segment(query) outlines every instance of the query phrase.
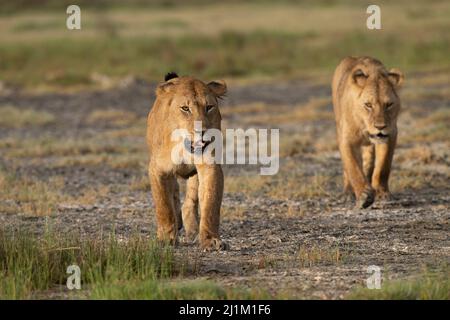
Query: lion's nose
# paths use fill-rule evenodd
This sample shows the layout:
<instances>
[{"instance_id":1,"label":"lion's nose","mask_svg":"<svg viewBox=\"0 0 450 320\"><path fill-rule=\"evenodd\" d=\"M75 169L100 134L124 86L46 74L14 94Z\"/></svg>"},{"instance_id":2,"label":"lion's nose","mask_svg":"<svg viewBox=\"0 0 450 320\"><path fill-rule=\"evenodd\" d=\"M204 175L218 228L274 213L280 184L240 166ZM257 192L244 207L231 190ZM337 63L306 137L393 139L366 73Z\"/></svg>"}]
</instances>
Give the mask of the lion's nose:
<instances>
[{"instance_id":1,"label":"lion's nose","mask_svg":"<svg viewBox=\"0 0 450 320\"><path fill-rule=\"evenodd\" d=\"M376 129L377 128L378 130L382 130L386 128L388 126L384 123L380 124L376 124L374 125Z\"/></svg>"}]
</instances>

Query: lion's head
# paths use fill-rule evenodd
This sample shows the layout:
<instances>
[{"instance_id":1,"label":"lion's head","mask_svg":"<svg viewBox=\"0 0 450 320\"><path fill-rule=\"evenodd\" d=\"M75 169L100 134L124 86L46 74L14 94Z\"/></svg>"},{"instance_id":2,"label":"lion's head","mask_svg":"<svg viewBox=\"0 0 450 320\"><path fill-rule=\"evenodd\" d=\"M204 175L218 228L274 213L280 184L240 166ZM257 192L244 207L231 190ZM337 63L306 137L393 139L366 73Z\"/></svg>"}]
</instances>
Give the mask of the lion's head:
<instances>
[{"instance_id":1,"label":"lion's head","mask_svg":"<svg viewBox=\"0 0 450 320\"><path fill-rule=\"evenodd\" d=\"M380 61L372 58L362 58L353 68L351 72L351 80L354 90L352 90L354 104L354 112L365 127L365 131L369 138L372 142L381 143L386 142L391 134L395 134L397 118L400 110L400 100L397 94L397 90L401 85L403 81L403 75L399 70L395 69L387 70Z\"/></svg>"},{"instance_id":2,"label":"lion's head","mask_svg":"<svg viewBox=\"0 0 450 320\"><path fill-rule=\"evenodd\" d=\"M227 90L226 84L222 81L213 81L206 84L200 80L190 77L180 77L174 73L168 73L165 78L165 82L160 84L156 89L157 98L165 109L166 117L171 119L172 130L177 129L186 129L189 133L190 138L185 140L186 148L192 152L200 148L203 150L211 141L203 141L203 133L209 129L221 129L221 115L218 106L218 99L224 96Z\"/></svg>"}]
</instances>

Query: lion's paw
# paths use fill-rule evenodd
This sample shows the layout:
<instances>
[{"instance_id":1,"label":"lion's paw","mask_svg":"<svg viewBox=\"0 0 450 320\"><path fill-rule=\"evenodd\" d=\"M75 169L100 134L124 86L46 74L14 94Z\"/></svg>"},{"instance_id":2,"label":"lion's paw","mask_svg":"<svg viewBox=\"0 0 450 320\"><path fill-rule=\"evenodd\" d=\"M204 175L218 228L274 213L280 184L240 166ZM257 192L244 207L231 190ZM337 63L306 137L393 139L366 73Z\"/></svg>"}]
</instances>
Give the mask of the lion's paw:
<instances>
[{"instance_id":1,"label":"lion's paw","mask_svg":"<svg viewBox=\"0 0 450 320\"><path fill-rule=\"evenodd\" d=\"M389 202L394 200L394 198L390 192L389 191L381 190L376 190L376 195L377 199L384 201Z\"/></svg>"},{"instance_id":2,"label":"lion's paw","mask_svg":"<svg viewBox=\"0 0 450 320\"><path fill-rule=\"evenodd\" d=\"M200 241L200 246L203 250L208 251L216 251L227 250L229 249L229 245L225 242L217 238L207 238L209 239L204 239Z\"/></svg>"},{"instance_id":3,"label":"lion's paw","mask_svg":"<svg viewBox=\"0 0 450 320\"><path fill-rule=\"evenodd\" d=\"M185 233L181 236L180 237L180 242L182 242L184 244L194 244L198 242L198 234L191 234Z\"/></svg>"},{"instance_id":4,"label":"lion's paw","mask_svg":"<svg viewBox=\"0 0 450 320\"><path fill-rule=\"evenodd\" d=\"M356 205L357 208L360 209L364 209L372 205L375 199L375 194L374 190L370 188L366 188L361 194L358 199Z\"/></svg>"}]
</instances>

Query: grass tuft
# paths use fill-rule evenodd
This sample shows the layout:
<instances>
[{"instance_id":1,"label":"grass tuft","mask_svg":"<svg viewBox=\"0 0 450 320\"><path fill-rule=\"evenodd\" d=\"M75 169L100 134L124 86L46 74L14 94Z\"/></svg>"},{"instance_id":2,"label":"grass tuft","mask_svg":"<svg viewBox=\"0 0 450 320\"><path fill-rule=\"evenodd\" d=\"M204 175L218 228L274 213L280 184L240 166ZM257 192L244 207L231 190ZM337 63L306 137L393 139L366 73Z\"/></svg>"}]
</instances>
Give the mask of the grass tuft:
<instances>
[{"instance_id":1,"label":"grass tuft","mask_svg":"<svg viewBox=\"0 0 450 320\"><path fill-rule=\"evenodd\" d=\"M51 296L96 299L268 299L269 295L265 291L254 289L250 290L242 288L226 288L207 280L181 280L175 277L184 272L185 262L176 258L172 247L135 233L125 240L120 239L113 233L93 238L85 238L75 233L60 234L48 229L41 238L25 232L11 232L0 228L0 299L21 299L44 298ZM70 274L65 273L70 265L77 265L81 272L81 290L70 291L65 285Z\"/></svg>"},{"instance_id":2,"label":"grass tuft","mask_svg":"<svg viewBox=\"0 0 450 320\"><path fill-rule=\"evenodd\" d=\"M58 204L65 199L64 195L60 191L63 185L63 180L57 177L46 182L26 177L18 177L13 174L8 174L0 169L0 212L7 213L18 213L35 216L49 215L55 213Z\"/></svg>"},{"instance_id":3,"label":"grass tuft","mask_svg":"<svg viewBox=\"0 0 450 320\"><path fill-rule=\"evenodd\" d=\"M75 234L59 234L48 230L42 238L35 237L23 232L9 232L2 229L0 233L0 299L24 299L33 298L34 294L53 289L66 283L68 276L66 272L68 266L75 264L80 267L82 288L88 292L96 288L113 282L130 280L137 281L142 281L168 278L176 273L172 248L160 245L153 240L149 240L138 235L134 235L126 241L121 241L113 234L91 239L85 239ZM68 293L64 285L62 291Z\"/></svg>"},{"instance_id":4,"label":"grass tuft","mask_svg":"<svg viewBox=\"0 0 450 320\"><path fill-rule=\"evenodd\" d=\"M132 124L139 119L135 113L123 110L118 110L110 109L108 110L96 110L89 114L87 118L87 123L92 124L109 124L117 126L124 126Z\"/></svg>"},{"instance_id":5,"label":"grass tuft","mask_svg":"<svg viewBox=\"0 0 450 320\"><path fill-rule=\"evenodd\" d=\"M427 272L419 276L412 279L406 280L387 281L386 283L382 283L381 289L356 288L347 298L349 299L368 300L450 300L450 280L448 268L444 268L444 272L438 273Z\"/></svg>"},{"instance_id":6,"label":"grass tuft","mask_svg":"<svg viewBox=\"0 0 450 320\"><path fill-rule=\"evenodd\" d=\"M335 265L339 264L343 262L343 252L339 246L332 247L304 246L302 245L299 249L297 255L297 260L301 268L302 267L311 267L317 265L322 265L331 264Z\"/></svg>"},{"instance_id":7,"label":"grass tuft","mask_svg":"<svg viewBox=\"0 0 450 320\"><path fill-rule=\"evenodd\" d=\"M42 126L54 122L55 118L52 114L44 111L37 111L30 109L22 109L8 105L6 106L0 107L0 127L15 128L19 128L31 126Z\"/></svg>"}]
</instances>

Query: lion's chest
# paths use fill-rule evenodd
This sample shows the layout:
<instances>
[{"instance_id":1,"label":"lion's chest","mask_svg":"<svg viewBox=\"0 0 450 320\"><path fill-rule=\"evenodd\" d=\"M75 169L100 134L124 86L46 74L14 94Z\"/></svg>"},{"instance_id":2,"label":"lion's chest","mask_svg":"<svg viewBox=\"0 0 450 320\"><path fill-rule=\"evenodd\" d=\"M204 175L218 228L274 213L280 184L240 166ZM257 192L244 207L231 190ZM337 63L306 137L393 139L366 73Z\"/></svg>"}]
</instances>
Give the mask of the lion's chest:
<instances>
[{"instance_id":1,"label":"lion's chest","mask_svg":"<svg viewBox=\"0 0 450 320\"><path fill-rule=\"evenodd\" d=\"M176 175L185 179L186 179L196 174L197 172L195 165L191 164L178 164L180 165L176 165L174 169Z\"/></svg>"}]
</instances>

